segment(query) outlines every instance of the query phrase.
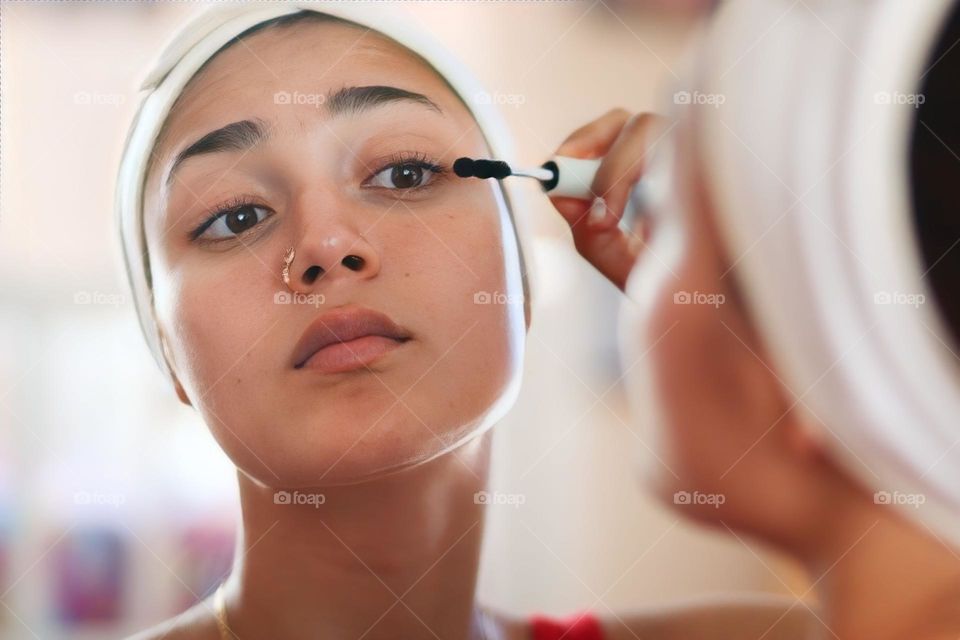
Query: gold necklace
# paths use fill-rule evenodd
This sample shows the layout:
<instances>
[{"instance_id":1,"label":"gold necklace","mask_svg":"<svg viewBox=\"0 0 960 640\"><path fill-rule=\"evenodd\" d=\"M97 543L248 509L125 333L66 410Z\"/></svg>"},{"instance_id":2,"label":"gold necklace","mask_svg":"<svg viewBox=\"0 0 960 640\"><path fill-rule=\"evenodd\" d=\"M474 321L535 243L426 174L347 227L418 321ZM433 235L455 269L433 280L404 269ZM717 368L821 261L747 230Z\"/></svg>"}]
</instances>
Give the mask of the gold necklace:
<instances>
[{"instance_id":1,"label":"gold necklace","mask_svg":"<svg viewBox=\"0 0 960 640\"><path fill-rule=\"evenodd\" d=\"M228 625L225 599L223 591L223 583L221 583L214 593L213 602L217 626L220 640L231 640L234 636ZM483 634L484 640L489 640L488 629L489 622L484 611L480 611L480 629Z\"/></svg>"}]
</instances>

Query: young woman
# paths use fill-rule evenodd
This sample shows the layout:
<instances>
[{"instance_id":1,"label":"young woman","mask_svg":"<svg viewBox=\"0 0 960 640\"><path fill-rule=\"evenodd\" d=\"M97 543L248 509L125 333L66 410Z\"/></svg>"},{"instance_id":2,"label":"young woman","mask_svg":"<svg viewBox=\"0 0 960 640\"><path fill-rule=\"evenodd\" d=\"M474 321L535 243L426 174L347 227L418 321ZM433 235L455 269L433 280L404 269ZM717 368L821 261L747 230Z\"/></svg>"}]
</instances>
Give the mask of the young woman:
<instances>
[{"instance_id":1,"label":"young woman","mask_svg":"<svg viewBox=\"0 0 960 640\"><path fill-rule=\"evenodd\" d=\"M243 521L233 571L215 596L138 637L145 638L274 638L569 638L795 638L808 627L809 616L776 599L745 600L602 620L589 614L566 621L510 618L482 609L474 599L485 506L475 496L486 487L491 430L515 397L529 317L524 266L507 202L496 182L454 178L449 168L456 157L499 155L503 139L484 108L461 99L472 90L465 71L394 17L343 4L330 8L339 18L289 5L221 8L188 27L162 56L130 135L120 175L118 201L127 265L145 336L182 402L196 408L237 469ZM486 293L507 304L476 304L476 295Z\"/></svg>"}]
</instances>

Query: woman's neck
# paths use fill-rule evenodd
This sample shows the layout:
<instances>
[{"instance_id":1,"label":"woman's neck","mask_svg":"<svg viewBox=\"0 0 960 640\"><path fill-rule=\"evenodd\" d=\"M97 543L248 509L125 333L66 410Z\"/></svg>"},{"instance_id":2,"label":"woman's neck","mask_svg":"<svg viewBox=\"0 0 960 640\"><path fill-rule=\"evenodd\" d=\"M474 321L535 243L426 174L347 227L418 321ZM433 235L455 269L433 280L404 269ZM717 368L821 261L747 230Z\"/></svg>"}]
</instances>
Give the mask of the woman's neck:
<instances>
[{"instance_id":1,"label":"woman's neck","mask_svg":"<svg viewBox=\"0 0 960 640\"><path fill-rule=\"evenodd\" d=\"M483 526L483 507L473 496L486 488L491 430L456 450L417 467L357 485L298 491L298 495L275 502L275 490L260 486L239 473L243 525L233 572L225 588L229 625L238 638L272 638L280 640L321 637L439 639L471 637L475 618L474 598Z\"/></svg>"},{"instance_id":2,"label":"woman's neck","mask_svg":"<svg viewBox=\"0 0 960 640\"><path fill-rule=\"evenodd\" d=\"M861 500L858 507L846 510L844 521L836 523L829 541L809 557L808 566L812 571L823 609L822 621L836 637L846 639L895 640L946 640L960 638L960 554L920 525L909 522L890 508Z\"/></svg>"}]
</instances>

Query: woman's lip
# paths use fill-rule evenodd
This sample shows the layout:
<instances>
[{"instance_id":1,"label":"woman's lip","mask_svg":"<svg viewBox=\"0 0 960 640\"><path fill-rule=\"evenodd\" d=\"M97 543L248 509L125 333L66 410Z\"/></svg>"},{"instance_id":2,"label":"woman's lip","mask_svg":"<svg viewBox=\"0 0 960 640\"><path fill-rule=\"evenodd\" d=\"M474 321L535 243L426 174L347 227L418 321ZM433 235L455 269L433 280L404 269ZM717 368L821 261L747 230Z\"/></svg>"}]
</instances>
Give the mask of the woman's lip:
<instances>
[{"instance_id":1,"label":"woman's lip","mask_svg":"<svg viewBox=\"0 0 960 640\"><path fill-rule=\"evenodd\" d=\"M365 308L350 305L333 309L317 317L306 329L294 349L291 364L294 368L300 369L321 352L331 350L317 360L333 367L347 366L350 359L356 366L361 366L382 354L388 348L398 346L411 338L410 333L395 323L384 314ZM379 340L361 341L365 338L378 338Z\"/></svg>"},{"instance_id":2,"label":"woman's lip","mask_svg":"<svg viewBox=\"0 0 960 640\"><path fill-rule=\"evenodd\" d=\"M300 368L317 371L324 373L339 373L366 367L385 354L398 348L406 342L387 337L376 335L367 335L348 341L331 344L319 350L307 359Z\"/></svg>"}]
</instances>

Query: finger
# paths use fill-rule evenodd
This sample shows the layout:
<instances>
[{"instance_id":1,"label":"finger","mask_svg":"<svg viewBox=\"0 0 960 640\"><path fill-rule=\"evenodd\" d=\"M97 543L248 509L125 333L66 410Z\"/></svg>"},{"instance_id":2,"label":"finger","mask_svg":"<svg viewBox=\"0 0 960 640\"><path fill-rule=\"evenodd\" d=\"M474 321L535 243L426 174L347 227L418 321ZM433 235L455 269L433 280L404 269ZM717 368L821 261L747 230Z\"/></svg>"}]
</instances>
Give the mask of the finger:
<instances>
[{"instance_id":1,"label":"finger","mask_svg":"<svg viewBox=\"0 0 960 640\"><path fill-rule=\"evenodd\" d=\"M591 189L596 194L603 199L603 205L597 206L600 211L605 211L605 216L588 218L590 226L597 229L606 229L617 225L622 216L632 190L646 170L651 150L657 136L661 134L666 119L650 113L634 115L627 121L608 151L594 178Z\"/></svg>"},{"instance_id":2,"label":"finger","mask_svg":"<svg viewBox=\"0 0 960 640\"><path fill-rule=\"evenodd\" d=\"M616 108L593 121L576 130L565 139L558 148L555 155L583 158L590 157L598 157L604 155L619 133L625 123L630 117L630 112L621 108Z\"/></svg>"},{"instance_id":3,"label":"finger","mask_svg":"<svg viewBox=\"0 0 960 640\"><path fill-rule=\"evenodd\" d=\"M609 111L602 116L574 131L558 148L555 154L572 157L603 156L609 147L616 139L625 122L630 118L631 114L624 109L617 108ZM548 195L549 199L571 227L586 223L585 214L589 212L590 201L558 196Z\"/></svg>"},{"instance_id":4,"label":"finger","mask_svg":"<svg viewBox=\"0 0 960 640\"><path fill-rule=\"evenodd\" d=\"M613 224L605 229L595 229L590 221L592 201L553 195L550 199L556 209L570 226L575 246L580 254L599 271L623 291L628 276L638 256L642 241L639 237L623 233L616 225L618 217L608 215ZM642 145L636 146L633 141L649 124L650 116L643 118L633 116L624 109L614 109L592 122L573 132L559 147L555 154L573 157L590 157L609 156L613 146L620 142L614 158L603 160L611 166L605 171L611 176L622 173L628 158L633 161L644 152ZM600 182L595 181L597 188L613 186L616 181L612 176ZM634 183L644 168L640 162L636 175L627 185ZM623 132L624 127L632 122L629 136ZM629 190L628 186L624 191L623 202ZM622 215L622 204L617 216ZM594 193L603 193L595 188Z\"/></svg>"},{"instance_id":5,"label":"finger","mask_svg":"<svg viewBox=\"0 0 960 640\"><path fill-rule=\"evenodd\" d=\"M628 236L616 227L606 230L587 230L581 227L573 232L574 242L578 252L603 275L621 290L625 289L627 279L637 259L643 243L637 236Z\"/></svg>"},{"instance_id":6,"label":"finger","mask_svg":"<svg viewBox=\"0 0 960 640\"><path fill-rule=\"evenodd\" d=\"M552 204L572 229L582 226L586 226L591 204L590 200L566 197L556 196L550 198Z\"/></svg>"},{"instance_id":7,"label":"finger","mask_svg":"<svg viewBox=\"0 0 960 640\"><path fill-rule=\"evenodd\" d=\"M619 288L624 289L627 277L644 245L644 237L635 232L626 233L617 226L599 230L592 227L588 221L590 203L582 200L569 198L557 198L557 208L569 224L574 244L579 254ZM637 225L642 229L643 225Z\"/></svg>"}]
</instances>

